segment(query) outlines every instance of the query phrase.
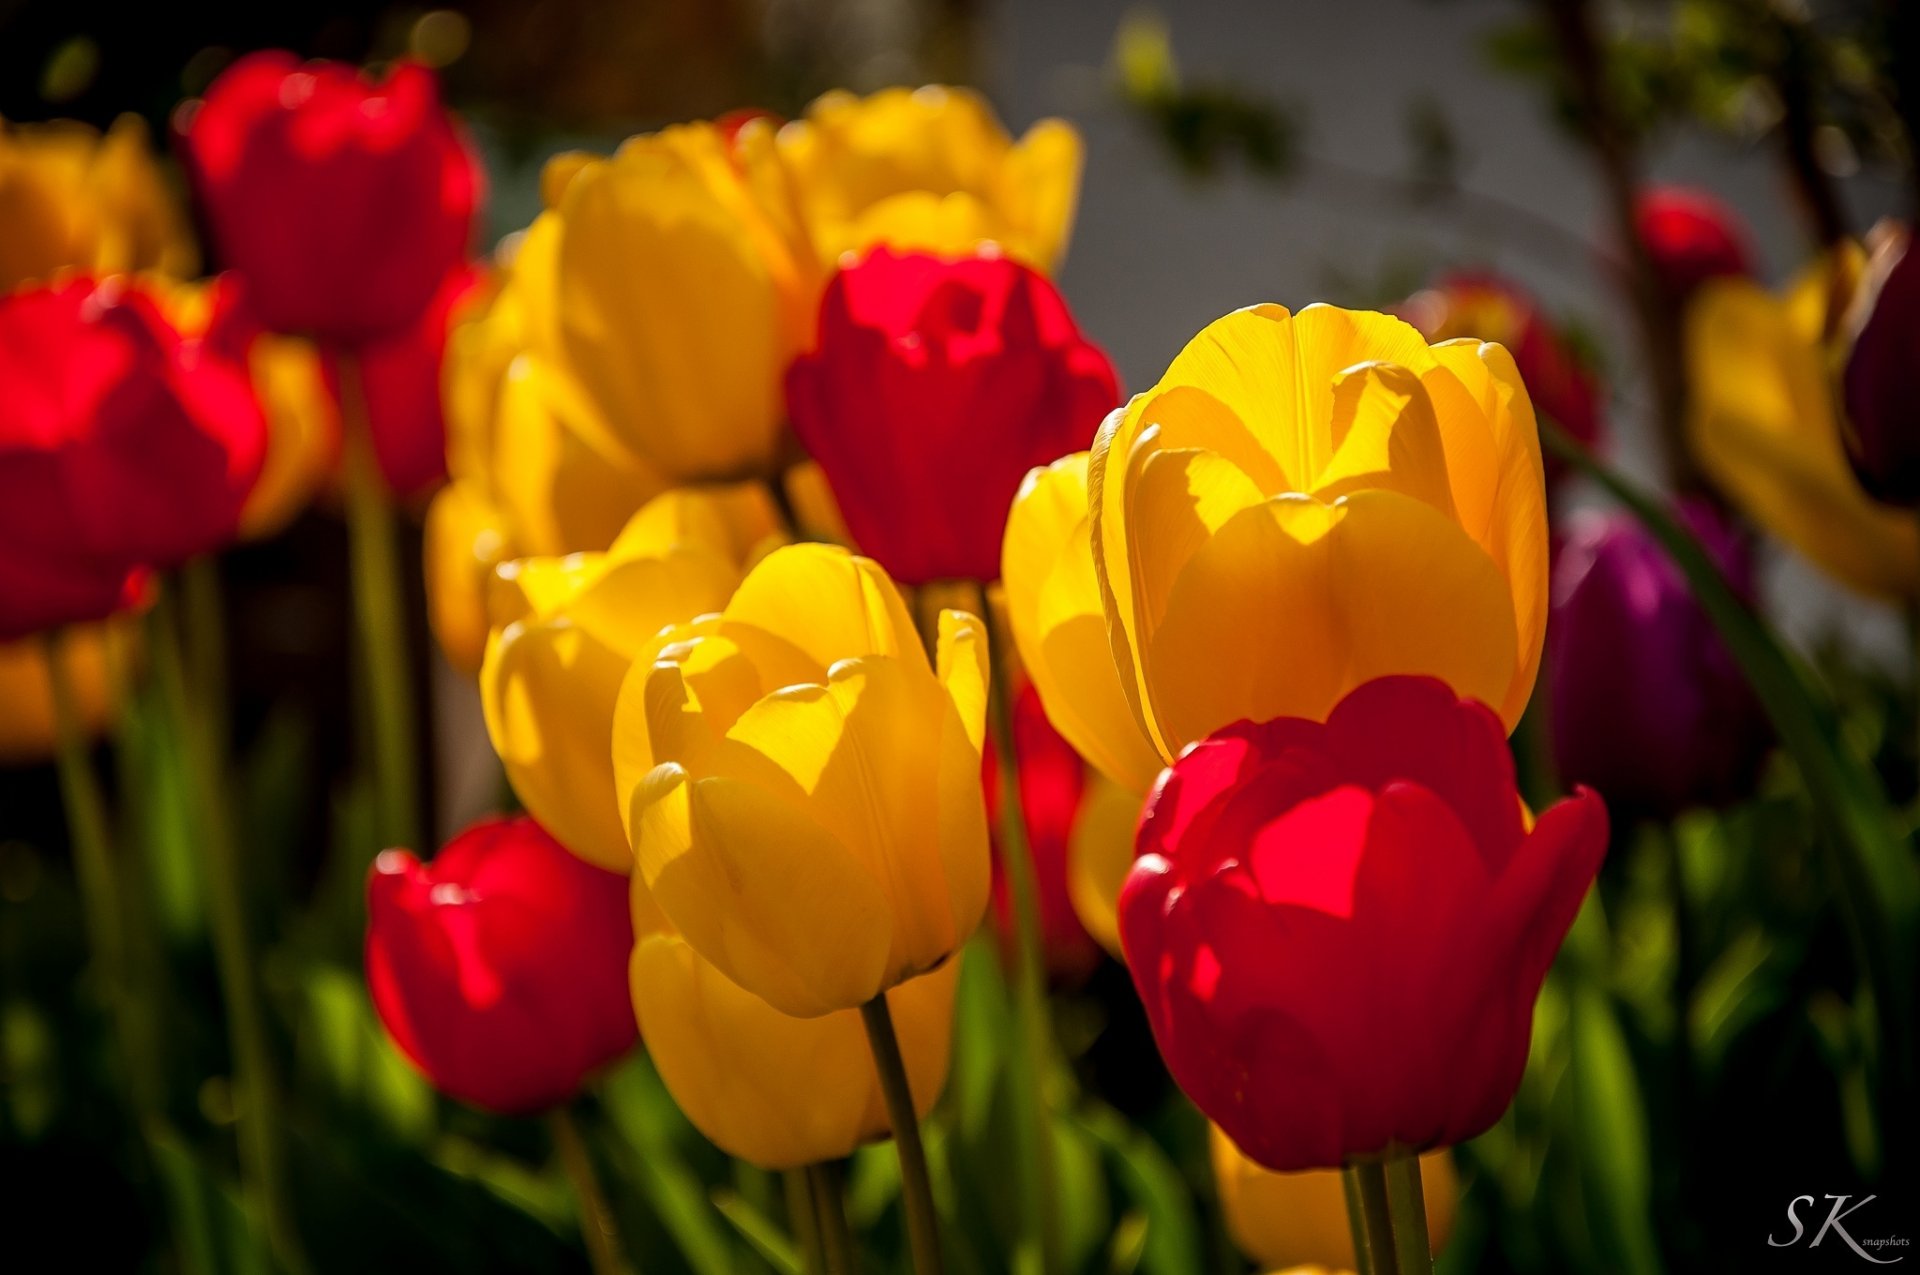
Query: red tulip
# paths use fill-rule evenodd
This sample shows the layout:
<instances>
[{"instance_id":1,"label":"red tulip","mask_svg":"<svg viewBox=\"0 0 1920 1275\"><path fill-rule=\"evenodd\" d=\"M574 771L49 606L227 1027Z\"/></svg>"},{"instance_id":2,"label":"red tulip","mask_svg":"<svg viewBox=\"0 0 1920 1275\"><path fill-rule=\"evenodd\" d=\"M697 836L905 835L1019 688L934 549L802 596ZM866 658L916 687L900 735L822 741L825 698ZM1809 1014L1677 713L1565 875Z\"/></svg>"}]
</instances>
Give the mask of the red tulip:
<instances>
[{"instance_id":1,"label":"red tulip","mask_svg":"<svg viewBox=\"0 0 1920 1275\"><path fill-rule=\"evenodd\" d=\"M244 56L215 81L203 102L183 114L181 133L187 160L217 247L227 263L246 277L250 302L270 329L312 335L329 343L353 347L399 331L420 319L446 277L464 260L482 185L481 174L458 126L440 102L436 79L425 67L403 62L377 85L342 63L297 61L291 54L270 50Z\"/></svg>"},{"instance_id":2,"label":"red tulip","mask_svg":"<svg viewBox=\"0 0 1920 1275\"><path fill-rule=\"evenodd\" d=\"M78 278L53 287L28 288L0 298L0 637L13 638L64 623L101 619L135 598L144 569L174 567L233 538L241 507L262 465L267 428L244 371L200 340L185 338L163 316L151 297L121 281Z\"/></svg>"},{"instance_id":3,"label":"red tulip","mask_svg":"<svg viewBox=\"0 0 1920 1275\"><path fill-rule=\"evenodd\" d=\"M1640 194L1636 208L1636 228L1670 297L1683 301L1708 280L1721 277L1746 277L1754 274L1754 257L1746 228L1733 210L1708 193L1682 186L1649 187Z\"/></svg>"},{"instance_id":4,"label":"red tulip","mask_svg":"<svg viewBox=\"0 0 1920 1275\"><path fill-rule=\"evenodd\" d=\"M1875 252L1856 302L1855 330L1840 379L1845 409L1841 433L1854 473L1867 492L1882 503L1920 509L1920 402L1915 396L1916 372L1920 372L1920 253L1912 252L1909 229L1888 233Z\"/></svg>"},{"instance_id":5,"label":"red tulip","mask_svg":"<svg viewBox=\"0 0 1920 1275\"><path fill-rule=\"evenodd\" d=\"M1085 929L1073 905L1069 885L1070 846L1087 787L1087 769L1075 751L1048 721L1036 690L1029 683L1014 696L1013 728L1020 797L1036 879L1039 927L1046 968L1052 977L1067 984L1081 980L1099 963L1103 951ZM1001 867L999 757L991 736L983 746L982 769L993 848L992 908L1001 938L1010 943L1017 929L1008 884Z\"/></svg>"},{"instance_id":6,"label":"red tulip","mask_svg":"<svg viewBox=\"0 0 1920 1275\"><path fill-rule=\"evenodd\" d=\"M428 310L402 331L361 349L357 356L361 390L376 459L388 488L403 497L423 495L446 478L446 436L441 393L442 360L452 322L462 302L484 283L484 273L464 263L443 282ZM329 349L323 361L328 388L337 401L340 395L339 356Z\"/></svg>"},{"instance_id":7,"label":"red tulip","mask_svg":"<svg viewBox=\"0 0 1920 1275\"><path fill-rule=\"evenodd\" d=\"M1232 725L1187 751L1158 781L1139 826L1136 861L1120 895L1121 940L1159 1047L1176 1081L1250 1158L1277 1171L1329 1168L1393 1147L1420 1150L1457 1143L1491 1127L1511 1100L1526 1061L1534 999L1605 852L1608 820L1600 798L1583 789L1527 826L1500 718L1433 679L1393 676L1366 683L1337 705L1324 725L1294 718Z\"/></svg>"},{"instance_id":8,"label":"red tulip","mask_svg":"<svg viewBox=\"0 0 1920 1275\"><path fill-rule=\"evenodd\" d=\"M796 359L786 378L789 415L799 440L822 466L854 541L902 584L942 579L996 579L1006 515L1027 470L1089 445L1102 418L1120 401L1117 382L1107 358L1081 335L1060 295L1043 275L1009 259L993 256L950 259L882 248L838 272L823 298L817 349Z\"/></svg>"},{"instance_id":9,"label":"red tulip","mask_svg":"<svg viewBox=\"0 0 1920 1275\"><path fill-rule=\"evenodd\" d=\"M403 849L382 852L370 871L366 969L374 1006L396 1044L442 1092L478 1107L502 1113L529 1113L565 1102L588 1075L628 1051L638 1037L626 980L632 937L626 878L589 865L564 849L530 817L484 819L459 834L427 865Z\"/></svg>"}]
</instances>

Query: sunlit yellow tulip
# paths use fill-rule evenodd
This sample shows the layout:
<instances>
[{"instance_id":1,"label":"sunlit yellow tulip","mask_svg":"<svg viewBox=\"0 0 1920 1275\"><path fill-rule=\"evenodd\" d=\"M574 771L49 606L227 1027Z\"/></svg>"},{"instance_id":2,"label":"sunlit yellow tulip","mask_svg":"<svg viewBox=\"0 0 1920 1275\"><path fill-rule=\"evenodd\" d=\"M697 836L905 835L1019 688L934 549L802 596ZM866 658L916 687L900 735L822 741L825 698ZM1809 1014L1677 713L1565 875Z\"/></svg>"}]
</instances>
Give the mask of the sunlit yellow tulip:
<instances>
[{"instance_id":1,"label":"sunlit yellow tulip","mask_svg":"<svg viewBox=\"0 0 1920 1275\"><path fill-rule=\"evenodd\" d=\"M762 487L745 485L727 489L681 489L661 495L641 510L607 551L504 562L495 572L486 604L490 629L480 680L483 708L491 740L522 803L562 844L589 861L614 871L628 871L633 860L616 801L610 749L615 701L629 666L662 629L722 607L753 554L776 529L775 512Z\"/></svg>"},{"instance_id":2,"label":"sunlit yellow tulip","mask_svg":"<svg viewBox=\"0 0 1920 1275\"><path fill-rule=\"evenodd\" d=\"M1355 1258L1340 1172L1331 1170L1284 1174L1273 1172L1248 1160L1217 1127L1211 1129L1212 1160L1222 1208L1234 1245L1263 1268L1302 1265L1353 1271ZM1438 1252L1450 1236L1458 1198L1458 1183L1449 1152L1442 1150L1419 1157L1431 1245Z\"/></svg>"},{"instance_id":3,"label":"sunlit yellow tulip","mask_svg":"<svg viewBox=\"0 0 1920 1275\"><path fill-rule=\"evenodd\" d=\"M1526 705L1538 667L1546 617L1546 521L1541 459L1532 406L1505 349L1469 340L1428 345L1411 326L1385 315L1314 305L1296 315L1271 304L1236 312L1209 325L1184 349L1157 385L1108 417L1088 458L1070 457L1028 477L1009 520L1002 566L1016 639L1051 719L1098 768L1138 791L1187 744L1239 718L1322 717L1356 685L1386 674L1430 674L1497 709L1511 728Z\"/></svg>"},{"instance_id":4,"label":"sunlit yellow tulip","mask_svg":"<svg viewBox=\"0 0 1920 1275\"><path fill-rule=\"evenodd\" d=\"M1063 259L1074 215L1082 161L1081 141L1072 126L1058 119L1042 120L1014 143L984 100L971 90L929 86L914 90L893 87L863 98L839 90L822 96L778 135L780 153L797 181L808 224L825 264L831 266L844 253L882 242L903 249L963 252L986 240L998 243L1008 255L1048 273Z\"/></svg>"},{"instance_id":5,"label":"sunlit yellow tulip","mask_svg":"<svg viewBox=\"0 0 1920 1275\"><path fill-rule=\"evenodd\" d=\"M1852 245L1812 265L1778 298L1745 279L1720 279L1705 285L1688 308L1686 327L1690 385L1689 436L1703 470L1744 513L1837 579L1862 593L1890 599L1913 599L1920 591L1920 522L1913 513L1877 504L1862 491L1847 461L1837 423L1828 359L1838 336L1838 321L1858 278L1862 254Z\"/></svg>"},{"instance_id":6,"label":"sunlit yellow tulip","mask_svg":"<svg viewBox=\"0 0 1920 1275\"><path fill-rule=\"evenodd\" d=\"M180 203L169 187L150 148L147 128L137 116L119 118L104 136L89 126L70 122L25 126L0 124L0 292L68 267L106 272L154 270L181 278L197 269L197 253Z\"/></svg>"},{"instance_id":7,"label":"sunlit yellow tulip","mask_svg":"<svg viewBox=\"0 0 1920 1275\"><path fill-rule=\"evenodd\" d=\"M665 923L636 878L635 945L629 966L635 1011L649 1054L676 1102L696 1127L725 1152L768 1169L785 1169L845 1157L864 1143L891 1132L869 1044L858 1011L843 1010L813 1018L789 1017L729 980ZM947 1076L958 960L894 987L887 995L918 1113L924 1118L938 1099Z\"/></svg>"},{"instance_id":8,"label":"sunlit yellow tulip","mask_svg":"<svg viewBox=\"0 0 1920 1275\"><path fill-rule=\"evenodd\" d=\"M44 639L34 637L0 644L0 765L44 761L54 755L56 742L54 709ZM62 654L75 695L80 726L88 737L96 737L108 727L118 707L113 698L106 649L110 629L117 629L120 640L130 640L135 627L122 620L69 627L61 632Z\"/></svg>"},{"instance_id":9,"label":"sunlit yellow tulip","mask_svg":"<svg viewBox=\"0 0 1920 1275\"><path fill-rule=\"evenodd\" d=\"M783 440L785 368L809 340L822 276L777 163L770 125L755 120L731 139L710 123L689 124L629 139L608 159L565 158L564 180L548 183L558 200L553 286L555 358L624 447L675 482L717 481L767 475Z\"/></svg>"},{"instance_id":10,"label":"sunlit yellow tulip","mask_svg":"<svg viewBox=\"0 0 1920 1275\"><path fill-rule=\"evenodd\" d=\"M980 769L986 681L986 645L980 621L958 610L941 613L937 667L931 667L899 593L877 564L834 546L803 544L775 550L749 573L722 612L661 636L653 658L636 661L614 712L614 769L639 873L665 916L721 972L786 1013L808 1018L852 1007L947 960L976 927L988 898L989 865Z\"/></svg>"},{"instance_id":11,"label":"sunlit yellow tulip","mask_svg":"<svg viewBox=\"0 0 1920 1275\"><path fill-rule=\"evenodd\" d=\"M1118 933L1117 900L1121 885L1133 863L1135 835L1142 807L1142 796L1102 775L1091 775L1069 843L1068 896L1084 929L1117 960L1125 960Z\"/></svg>"}]
</instances>

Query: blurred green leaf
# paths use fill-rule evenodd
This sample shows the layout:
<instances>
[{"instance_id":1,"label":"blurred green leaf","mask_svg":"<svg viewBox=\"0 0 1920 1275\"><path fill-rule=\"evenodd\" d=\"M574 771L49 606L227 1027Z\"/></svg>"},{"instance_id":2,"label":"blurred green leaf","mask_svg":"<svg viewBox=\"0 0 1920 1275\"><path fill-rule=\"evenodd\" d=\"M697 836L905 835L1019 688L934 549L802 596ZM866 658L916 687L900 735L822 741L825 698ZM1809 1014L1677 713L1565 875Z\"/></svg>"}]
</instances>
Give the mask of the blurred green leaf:
<instances>
[{"instance_id":1,"label":"blurred green leaf","mask_svg":"<svg viewBox=\"0 0 1920 1275\"><path fill-rule=\"evenodd\" d=\"M1584 981L1572 989L1570 1026L1572 1103L1576 1153L1579 1157L1582 1189L1594 1236L1609 1269L1653 1275L1663 1269L1652 1229L1649 1148L1643 1101L1624 1035L1603 990Z\"/></svg>"},{"instance_id":2,"label":"blurred green leaf","mask_svg":"<svg viewBox=\"0 0 1920 1275\"><path fill-rule=\"evenodd\" d=\"M435 1096L432 1088L392 1045L376 1016L360 973L314 962L304 967L297 983L304 994L305 1010L298 1056L309 1077L340 1102L395 1141L424 1147L435 1128Z\"/></svg>"},{"instance_id":3,"label":"blurred green leaf","mask_svg":"<svg viewBox=\"0 0 1920 1275\"><path fill-rule=\"evenodd\" d=\"M711 1196L714 1207L764 1260L782 1275L802 1275L802 1264L798 1251L792 1241L782 1229L739 1193L728 1188L716 1188Z\"/></svg>"},{"instance_id":4,"label":"blurred green leaf","mask_svg":"<svg viewBox=\"0 0 1920 1275\"><path fill-rule=\"evenodd\" d=\"M693 1270L700 1275L733 1275L733 1252L721 1219L698 1175L684 1161L675 1148L674 1127L685 1122L649 1060L640 1054L608 1076L600 1089L606 1109L632 1151L628 1170Z\"/></svg>"},{"instance_id":5,"label":"blurred green leaf","mask_svg":"<svg viewBox=\"0 0 1920 1275\"><path fill-rule=\"evenodd\" d=\"M1189 1189L1176 1168L1156 1144L1133 1127L1112 1110L1089 1100L1074 1120L1078 1127L1103 1151L1126 1199L1136 1207L1127 1217L1137 1218L1142 1229L1140 1246L1127 1269L1137 1269L1155 1275L1179 1275L1204 1269L1204 1251Z\"/></svg>"}]
</instances>

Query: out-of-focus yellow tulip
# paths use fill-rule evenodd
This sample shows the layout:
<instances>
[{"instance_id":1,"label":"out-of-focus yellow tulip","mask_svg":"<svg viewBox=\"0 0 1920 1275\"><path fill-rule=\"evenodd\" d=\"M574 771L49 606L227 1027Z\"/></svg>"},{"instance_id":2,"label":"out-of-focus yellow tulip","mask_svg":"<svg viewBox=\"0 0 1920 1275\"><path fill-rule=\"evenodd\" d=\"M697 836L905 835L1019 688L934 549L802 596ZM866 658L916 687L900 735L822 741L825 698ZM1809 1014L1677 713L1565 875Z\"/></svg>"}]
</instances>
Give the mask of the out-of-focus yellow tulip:
<instances>
[{"instance_id":1,"label":"out-of-focus yellow tulip","mask_svg":"<svg viewBox=\"0 0 1920 1275\"><path fill-rule=\"evenodd\" d=\"M1849 587L1871 596L1908 601L1920 594L1920 522L1913 513L1875 503L1860 487L1848 463L1839 431L1828 361L1839 339L1839 321L1857 283L1863 255L1850 244L1811 265L1780 298L1745 279L1716 279L1703 287L1687 309L1686 328L1690 389L1688 425L1691 444L1705 472L1747 516Z\"/></svg>"},{"instance_id":2,"label":"out-of-focus yellow tulip","mask_svg":"<svg viewBox=\"0 0 1920 1275\"><path fill-rule=\"evenodd\" d=\"M169 187L150 148L147 128L137 116L119 118L104 136L87 125L64 121L34 126L0 125L0 292L70 267L103 272L153 270L181 278L197 269L198 256L181 205Z\"/></svg>"},{"instance_id":3,"label":"out-of-focus yellow tulip","mask_svg":"<svg viewBox=\"0 0 1920 1275\"><path fill-rule=\"evenodd\" d=\"M336 405L326 385L317 350L305 339L264 332L255 337L248 353L248 372L270 428L263 468L242 510L239 528L244 539L263 539L281 530L306 507L337 466L341 433Z\"/></svg>"},{"instance_id":4,"label":"out-of-focus yellow tulip","mask_svg":"<svg viewBox=\"0 0 1920 1275\"><path fill-rule=\"evenodd\" d=\"M1233 313L1209 325L1184 349L1157 385L1108 417L1087 460L1072 456L1028 477L1009 520L1002 565L1017 642L1054 723L1098 768L1138 791L1186 745L1237 719L1321 718L1354 686L1387 674L1429 674L1497 709L1511 729L1524 709L1537 673L1546 620L1547 544L1542 464L1532 406L1505 349L1465 339L1429 346L1413 327L1385 315L1313 305L1295 315L1269 304Z\"/></svg>"},{"instance_id":5,"label":"out-of-focus yellow tulip","mask_svg":"<svg viewBox=\"0 0 1920 1275\"><path fill-rule=\"evenodd\" d=\"M786 1169L847 1156L864 1143L892 1132L860 1013L849 1009L811 1018L789 1017L728 979L666 923L635 876L635 945L629 965L635 1012L650 1055L674 1099L691 1121L723 1151L767 1169ZM918 1114L926 1117L946 1082L959 962L955 960L890 990L888 998Z\"/></svg>"},{"instance_id":6,"label":"out-of-focus yellow tulip","mask_svg":"<svg viewBox=\"0 0 1920 1275\"><path fill-rule=\"evenodd\" d=\"M488 582L502 561L506 540L495 509L466 484L451 483L438 492L429 506L425 522L423 552L429 623L440 647L451 666L463 672L477 675L484 658L489 631L487 605Z\"/></svg>"},{"instance_id":7,"label":"out-of-focus yellow tulip","mask_svg":"<svg viewBox=\"0 0 1920 1275\"><path fill-rule=\"evenodd\" d=\"M778 135L780 153L797 182L808 225L828 268L845 253L883 242L900 249L963 253L988 240L999 244L1007 254L1041 271L1052 272L1063 258L1074 215L1082 162L1082 142L1072 126L1058 119L1042 120L1014 143L984 100L970 90L932 86L917 89L891 88L863 98L839 90L822 96Z\"/></svg>"},{"instance_id":8,"label":"out-of-focus yellow tulip","mask_svg":"<svg viewBox=\"0 0 1920 1275\"><path fill-rule=\"evenodd\" d=\"M937 668L930 666L900 595L879 565L837 547L805 543L776 550L749 573L722 612L661 635L650 656L635 661L614 714L614 770L639 874L672 925L726 976L787 1014L809 1018L853 1007L947 960L976 928L987 902L990 873L980 768L987 679L984 629L977 617L953 610L940 616Z\"/></svg>"},{"instance_id":9,"label":"out-of-focus yellow tulip","mask_svg":"<svg viewBox=\"0 0 1920 1275\"><path fill-rule=\"evenodd\" d=\"M1228 1230L1237 1248L1263 1267L1322 1267L1349 1271L1355 1269L1355 1258L1340 1172L1330 1170L1278 1174L1247 1159L1226 1135L1215 1126L1210 1130L1213 1166ZM1451 1233L1459 1192L1450 1154L1443 1150L1421 1155L1422 1185L1432 1248L1438 1253Z\"/></svg>"},{"instance_id":10,"label":"out-of-focus yellow tulip","mask_svg":"<svg viewBox=\"0 0 1920 1275\"><path fill-rule=\"evenodd\" d=\"M0 766L43 761L54 755L56 743L55 716L44 640L38 636L0 644ZM59 634L65 666L72 681L80 724L87 737L96 737L109 726L118 710L107 660L106 645L109 640L131 640L137 626L121 619L70 627Z\"/></svg>"},{"instance_id":11,"label":"out-of-focus yellow tulip","mask_svg":"<svg viewBox=\"0 0 1920 1275\"><path fill-rule=\"evenodd\" d=\"M1069 843L1068 897L1085 930L1118 961L1126 962L1117 928L1117 896L1134 859L1135 836L1142 805L1142 796L1102 775L1091 775Z\"/></svg>"},{"instance_id":12,"label":"out-of-focus yellow tulip","mask_svg":"<svg viewBox=\"0 0 1920 1275\"><path fill-rule=\"evenodd\" d=\"M630 871L632 858L615 795L611 748L615 700L630 666L661 630L724 606L755 550L777 530L777 516L762 487L744 485L728 489L681 489L659 496L640 511L607 551L508 561L495 570L487 600L489 634L480 679L483 709L491 740L522 803L559 841L584 859L614 871Z\"/></svg>"},{"instance_id":13,"label":"out-of-focus yellow tulip","mask_svg":"<svg viewBox=\"0 0 1920 1275\"><path fill-rule=\"evenodd\" d=\"M770 475L784 434L784 370L810 339L821 274L780 170L769 124L753 120L731 138L709 123L690 124L631 138L605 160L566 157L565 180L548 183L558 198L553 290L555 358L624 447L674 482L722 481Z\"/></svg>"}]
</instances>

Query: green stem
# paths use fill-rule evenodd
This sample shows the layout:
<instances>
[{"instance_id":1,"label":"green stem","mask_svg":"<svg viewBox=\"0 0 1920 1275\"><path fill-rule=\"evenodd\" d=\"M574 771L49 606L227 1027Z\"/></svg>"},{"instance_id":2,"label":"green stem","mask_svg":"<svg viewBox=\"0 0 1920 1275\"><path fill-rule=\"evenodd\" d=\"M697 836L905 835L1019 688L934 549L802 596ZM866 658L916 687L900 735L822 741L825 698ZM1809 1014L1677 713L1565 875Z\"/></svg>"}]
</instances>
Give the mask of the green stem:
<instances>
[{"instance_id":1,"label":"green stem","mask_svg":"<svg viewBox=\"0 0 1920 1275\"><path fill-rule=\"evenodd\" d=\"M861 1015L875 1063L900 1162L907 1233L916 1275L940 1275L943 1267L929 1173L910 1084L884 991L861 1006Z\"/></svg>"},{"instance_id":2,"label":"green stem","mask_svg":"<svg viewBox=\"0 0 1920 1275\"><path fill-rule=\"evenodd\" d=\"M853 1275L858 1265L855 1247L846 1215L844 1191L837 1165L823 1162L808 1166L804 1173L809 1187L813 1214L818 1223L818 1242L826 1275Z\"/></svg>"},{"instance_id":3,"label":"green stem","mask_svg":"<svg viewBox=\"0 0 1920 1275\"><path fill-rule=\"evenodd\" d=\"M1364 1275L1400 1275L1401 1267L1397 1258L1385 1166L1379 1161L1350 1163L1342 1172L1343 1186L1347 1195L1349 1217L1357 1260Z\"/></svg>"},{"instance_id":4,"label":"green stem","mask_svg":"<svg viewBox=\"0 0 1920 1275\"><path fill-rule=\"evenodd\" d=\"M210 744L215 756L227 756L226 732L229 714L227 679L227 650L223 594L217 560L209 554L190 561L181 568L180 579L185 612L187 657L191 660L188 675L209 731Z\"/></svg>"},{"instance_id":5,"label":"green stem","mask_svg":"<svg viewBox=\"0 0 1920 1275\"><path fill-rule=\"evenodd\" d=\"M297 1233L287 1189L280 1093L268 1041L258 978L258 960L249 935L240 862L226 798L222 759L212 752L210 731L189 689L170 590L164 590L148 618L150 656L166 721L183 761L197 822L217 970L227 1011L227 1027L234 1068L235 1109L245 1188L272 1252L289 1275L302 1275L309 1269Z\"/></svg>"},{"instance_id":6,"label":"green stem","mask_svg":"<svg viewBox=\"0 0 1920 1275\"><path fill-rule=\"evenodd\" d=\"M1406 1275L1431 1275L1433 1264L1421 1179L1420 1161L1417 1155L1409 1152L1392 1156L1384 1162L1387 1197L1395 1253L1399 1264L1398 1269Z\"/></svg>"},{"instance_id":7,"label":"green stem","mask_svg":"<svg viewBox=\"0 0 1920 1275\"><path fill-rule=\"evenodd\" d=\"M1027 1242L1038 1248L1043 1272L1059 1269L1058 1220L1046 1086L1051 1054L1036 876L1018 780L1019 771L1014 730L1014 694L1011 671L1012 640L999 623L986 587L979 589L980 614L989 634L991 693L989 712L999 761L1001 866L1007 880L1014 918L1016 943L1014 984L1018 1049L1023 1059L1027 1083L1014 1086L1021 1101L1022 1164L1034 1180L1023 1193Z\"/></svg>"},{"instance_id":8,"label":"green stem","mask_svg":"<svg viewBox=\"0 0 1920 1275\"><path fill-rule=\"evenodd\" d=\"M601 1188L590 1154L571 1108L563 1105L553 1108L548 1115L549 1130L555 1150L575 1195L580 1230L594 1275L625 1275L629 1268L622 1256L615 1217Z\"/></svg>"},{"instance_id":9,"label":"green stem","mask_svg":"<svg viewBox=\"0 0 1920 1275\"><path fill-rule=\"evenodd\" d=\"M813 1195L810 1171L790 1168L781 1175L790 1227L796 1239L807 1275L826 1275L826 1259L818 1213Z\"/></svg>"},{"instance_id":10,"label":"green stem","mask_svg":"<svg viewBox=\"0 0 1920 1275\"><path fill-rule=\"evenodd\" d=\"M353 355L342 353L338 360L339 396L343 426L346 499L355 622L373 736L374 785L379 812L379 835L384 845L419 848L422 844L418 804L418 777L413 694L408 660L409 630L403 596L397 519L374 452L359 366Z\"/></svg>"}]
</instances>

